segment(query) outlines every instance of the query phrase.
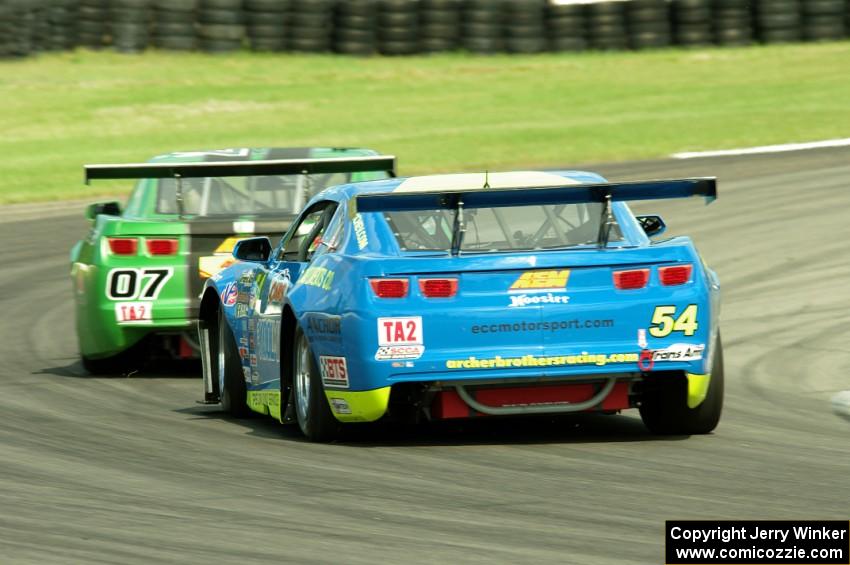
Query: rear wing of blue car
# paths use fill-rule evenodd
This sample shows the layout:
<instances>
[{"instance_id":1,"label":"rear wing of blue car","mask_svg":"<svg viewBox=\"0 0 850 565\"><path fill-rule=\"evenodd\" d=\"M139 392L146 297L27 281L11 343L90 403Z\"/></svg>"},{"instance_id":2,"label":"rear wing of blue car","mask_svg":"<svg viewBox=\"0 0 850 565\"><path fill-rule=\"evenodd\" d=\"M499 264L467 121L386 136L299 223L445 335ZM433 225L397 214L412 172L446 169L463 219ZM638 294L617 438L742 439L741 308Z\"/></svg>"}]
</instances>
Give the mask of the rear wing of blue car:
<instances>
[{"instance_id":1,"label":"rear wing of blue car","mask_svg":"<svg viewBox=\"0 0 850 565\"><path fill-rule=\"evenodd\" d=\"M597 238L598 247L607 247L612 227L616 224L611 207L611 202L680 198L703 196L708 204L717 198L716 178L692 178L688 179L644 181L616 183L569 184L559 186L531 187L484 188L432 191L398 190L394 192L357 195L352 207L355 212L383 212L448 209L456 211L453 228L451 251L453 255L459 254L466 229L464 209L537 205L549 205L598 202L602 204L599 232Z\"/></svg>"},{"instance_id":2,"label":"rear wing of blue car","mask_svg":"<svg viewBox=\"0 0 850 565\"><path fill-rule=\"evenodd\" d=\"M357 212L399 211L496 207L597 202L631 201L680 198L703 196L708 204L717 198L716 178L711 177L685 179L583 184L567 184L559 186L506 188L489 189L485 188L439 191L400 191L357 195L355 204Z\"/></svg>"},{"instance_id":3,"label":"rear wing of blue car","mask_svg":"<svg viewBox=\"0 0 850 565\"><path fill-rule=\"evenodd\" d=\"M363 172L385 172L394 178L396 169L396 157L383 155L355 157L244 161L225 161L203 162L122 164L94 164L85 166L85 184L93 180L122 179L232 177L346 173Z\"/></svg>"}]
</instances>

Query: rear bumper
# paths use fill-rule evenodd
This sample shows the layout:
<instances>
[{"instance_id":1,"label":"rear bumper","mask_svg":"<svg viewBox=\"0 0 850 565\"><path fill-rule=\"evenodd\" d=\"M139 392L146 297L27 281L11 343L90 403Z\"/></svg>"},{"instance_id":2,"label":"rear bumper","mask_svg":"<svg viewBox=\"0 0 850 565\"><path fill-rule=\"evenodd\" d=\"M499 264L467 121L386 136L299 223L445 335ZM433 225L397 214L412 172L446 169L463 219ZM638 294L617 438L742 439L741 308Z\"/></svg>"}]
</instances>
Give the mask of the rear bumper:
<instances>
[{"instance_id":1,"label":"rear bumper","mask_svg":"<svg viewBox=\"0 0 850 565\"><path fill-rule=\"evenodd\" d=\"M366 391L349 391L326 389L325 393L333 414L340 422L371 422L379 419L387 413L395 390L407 401L413 403L407 408L422 409L429 419L469 418L489 415L496 416L559 414L582 412L597 412L612 413L635 407L640 395L635 393L644 377L639 373L615 373L604 375L575 377L568 379L477 380L401 383ZM710 374L685 373L687 380L687 405L693 410L705 400L711 378Z\"/></svg>"}]
</instances>

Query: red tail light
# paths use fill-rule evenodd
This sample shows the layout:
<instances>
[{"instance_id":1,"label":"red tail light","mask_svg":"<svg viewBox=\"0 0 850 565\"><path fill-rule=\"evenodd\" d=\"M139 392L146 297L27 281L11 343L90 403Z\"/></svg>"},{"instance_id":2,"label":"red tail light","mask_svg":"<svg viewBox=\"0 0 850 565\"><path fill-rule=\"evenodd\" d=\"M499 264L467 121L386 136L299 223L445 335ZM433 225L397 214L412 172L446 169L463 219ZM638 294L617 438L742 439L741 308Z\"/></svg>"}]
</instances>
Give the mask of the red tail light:
<instances>
[{"instance_id":1,"label":"red tail light","mask_svg":"<svg viewBox=\"0 0 850 565\"><path fill-rule=\"evenodd\" d=\"M384 298L402 298L407 296L409 287L409 280L404 278L385 278L383 279L370 279L369 281L373 291L377 297Z\"/></svg>"},{"instance_id":2,"label":"red tail light","mask_svg":"<svg viewBox=\"0 0 850 565\"><path fill-rule=\"evenodd\" d=\"M659 275L661 284L667 286L681 285L690 281L692 272L692 264L686 264L684 265L669 266L659 268Z\"/></svg>"},{"instance_id":3,"label":"red tail light","mask_svg":"<svg viewBox=\"0 0 850 565\"><path fill-rule=\"evenodd\" d=\"M119 255L137 255L138 241L136 238L107 238L110 251L114 254Z\"/></svg>"},{"instance_id":4,"label":"red tail light","mask_svg":"<svg viewBox=\"0 0 850 565\"><path fill-rule=\"evenodd\" d=\"M458 279L454 278L437 278L433 279L419 279L419 285L422 295L429 298L446 298L456 296L458 288Z\"/></svg>"},{"instance_id":5,"label":"red tail light","mask_svg":"<svg viewBox=\"0 0 850 565\"><path fill-rule=\"evenodd\" d=\"M613 279L615 287L622 290L637 289L643 288L648 284L650 269L637 269L635 270L615 271L613 274Z\"/></svg>"},{"instance_id":6,"label":"red tail light","mask_svg":"<svg viewBox=\"0 0 850 565\"><path fill-rule=\"evenodd\" d=\"M179 243L177 239L147 239L146 244L149 255L177 255Z\"/></svg>"}]
</instances>

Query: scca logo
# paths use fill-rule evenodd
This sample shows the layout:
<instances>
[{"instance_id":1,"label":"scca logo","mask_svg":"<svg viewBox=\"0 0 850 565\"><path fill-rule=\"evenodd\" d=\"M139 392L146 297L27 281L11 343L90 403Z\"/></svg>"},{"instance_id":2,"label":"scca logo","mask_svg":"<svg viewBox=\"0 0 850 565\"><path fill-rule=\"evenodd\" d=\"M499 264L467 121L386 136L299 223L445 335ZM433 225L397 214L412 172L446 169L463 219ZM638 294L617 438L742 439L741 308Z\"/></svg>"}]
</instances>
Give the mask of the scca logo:
<instances>
[{"instance_id":1,"label":"scca logo","mask_svg":"<svg viewBox=\"0 0 850 565\"><path fill-rule=\"evenodd\" d=\"M509 287L509 292L548 291L552 291L565 290L569 276L570 270L552 270L530 271L525 272Z\"/></svg>"}]
</instances>

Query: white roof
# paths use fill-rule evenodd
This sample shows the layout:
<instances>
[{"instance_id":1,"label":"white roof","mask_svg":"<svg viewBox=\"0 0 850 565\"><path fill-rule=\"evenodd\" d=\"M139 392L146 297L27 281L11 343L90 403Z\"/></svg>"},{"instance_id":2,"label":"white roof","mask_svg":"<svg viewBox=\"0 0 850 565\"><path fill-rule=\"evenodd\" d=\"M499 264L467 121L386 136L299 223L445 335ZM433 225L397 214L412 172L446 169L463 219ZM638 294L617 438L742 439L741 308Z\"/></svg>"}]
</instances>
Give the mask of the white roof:
<instances>
[{"instance_id":1,"label":"white roof","mask_svg":"<svg viewBox=\"0 0 850 565\"><path fill-rule=\"evenodd\" d=\"M582 184L578 181L552 173L534 171L517 171L513 172L477 173L433 175L407 178L395 188L394 192L415 192L483 189L486 183L492 189L561 186L575 184Z\"/></svg>"}]
</instances>

